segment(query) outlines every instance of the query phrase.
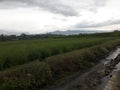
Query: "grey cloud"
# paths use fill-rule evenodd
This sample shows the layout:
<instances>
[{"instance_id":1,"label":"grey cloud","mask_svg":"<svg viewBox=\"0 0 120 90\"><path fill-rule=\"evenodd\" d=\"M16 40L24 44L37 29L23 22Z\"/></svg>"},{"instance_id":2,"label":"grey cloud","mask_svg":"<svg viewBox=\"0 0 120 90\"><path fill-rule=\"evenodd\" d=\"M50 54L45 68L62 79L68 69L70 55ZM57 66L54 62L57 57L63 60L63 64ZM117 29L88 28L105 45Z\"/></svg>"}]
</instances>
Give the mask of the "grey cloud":
<instances>
[{"instance_id":1,"label":"grey cloud","mask_svg":"<svg viewBox=\"0 0 120 90\"><path fill-rule=\"evenodd\" d=\"M77 16L78 14L73 8L67 5L62 4L62 3L57 0L0 0L0 4L1 8L8 8L23 7L31 7L29 6L39 7L51 12L64 15L65 16Z\"/></svg>"},{"instance_id":2,"label":"grey cloud","mask_svg":"<svg viewBox=\"0 0 120 90\"><path fill-rule=\"evenodd\" d=\"M23 7L31 7L29 6L39 7L44 9L53 13L61 14L65 16L78 16L78 13L81 12L81 10L86 10L91 11L96 13L99 7L101 7L105 6L108 0L83 0L85 1L81 0L68 0L67 3L63 3L66 1L62 0L63 1L59 0L0 0L0 8L8 8ZM75 2L71 4L71 3L68 1L72 1ZM71 5L73 4L75 4L79 7L77 7L73 5ZM79 12L77 12L78 10Z\"/></svg>"},{"instance_id":3,"label":"grey cloud","mask_svg":"<svg viewBox=\"0 0 120 90\"><path fill-rule=\"evenodd\" d=\"M108 0L92 0L93 2L93 3L89 5L88 10L93 12L96 13L97 13L97 11L99 7L103 7L106 6Z\"/></svg>"},{"instance_id":4,"label":"grey cloud","mask_svg":"<svg viewBox=\"0 0 120 90\"><path fill-rule=\"evenodd\" d=\"M103 22L99 23L85 22L78 23L78 24L73 27L80 28L92 28L101 27L105 26L114 25L120 24L120 20L110 20Z\"/></svg>"},{"instance_id":5,"label":"grey cloud","mask_svg":"<svg viewBox=\"0 0 120 90\"><path fill-rule=\"evenodd\" d=\"M97 6L102 7L100 6L105 6L108 0L94 0L94 5Z\"/></svg>"}]
</instances>

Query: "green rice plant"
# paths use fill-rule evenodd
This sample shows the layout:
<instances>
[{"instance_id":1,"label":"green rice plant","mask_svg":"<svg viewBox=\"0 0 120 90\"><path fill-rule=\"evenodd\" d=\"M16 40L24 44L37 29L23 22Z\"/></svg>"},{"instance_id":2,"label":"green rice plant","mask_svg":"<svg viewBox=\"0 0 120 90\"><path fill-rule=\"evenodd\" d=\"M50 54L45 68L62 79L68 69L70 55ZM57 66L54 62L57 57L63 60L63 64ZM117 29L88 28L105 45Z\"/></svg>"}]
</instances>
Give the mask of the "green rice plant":
<instances>
[{"instance_id":1,"label":"green rice plant","mask_svg":"<svg viewBox=\"0 0 120 90\"><path fill-rule=\"evenodd\" d=\"M55 55L64 53L69 52L71 51L80 49L93 46L104 43L104 42L113 40L116 38L107 38L109 37L103 38L94 38L90 37L92 38L65 38L51 39L35 40L30 40L18 41L0 42L0 70L1 70L18 65L19 65L30 62L37 59L41 60L41 61L48 57Z\"/></svg>"}]
</instances>

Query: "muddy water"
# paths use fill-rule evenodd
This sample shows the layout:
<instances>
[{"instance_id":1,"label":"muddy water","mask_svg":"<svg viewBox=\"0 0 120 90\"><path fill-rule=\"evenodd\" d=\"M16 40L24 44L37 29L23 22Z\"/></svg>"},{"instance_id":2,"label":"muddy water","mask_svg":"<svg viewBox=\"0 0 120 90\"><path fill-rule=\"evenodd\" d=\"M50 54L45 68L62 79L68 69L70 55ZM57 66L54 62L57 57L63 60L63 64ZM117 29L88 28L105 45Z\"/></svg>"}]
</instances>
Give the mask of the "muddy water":
<instances>
[{"instance_id":1,"label":"muddy water","mask_svg":"<svg viewBox=\"0 0 120 90\"><path fill-rule=\"evenodd\" d=\"M114 52L110 52L112 53L107 57L105 58L108 59L115 59L118 55L119 53L120 55L120 47L118 47Z\"/></svg>"},{"instance_id":2,"label":"muddy water","mask_svg":"<svg viewBox=\"0 0 120 90\"><path fill-rule=\"evenodd\" d=\"M120 72L120 63L118 63L115 68L111 74L112 74L112 77L110 78L105 86L106 87L102 90L119 90L114 88L116 88L116 81L115 83L117 76L119 70Z\"/></svg>"},{"instance_id":3,"label":"muddy water","mask_svg":"<svg viewBox=\"0 0 120 90\"><path fill-rule=\"evenodd\" d=\"M111 77L117 70L118 72L118 66L120 66L120 62L119 64L117 64L110 74L106 76L101 79L101 84L97 86L96 90L103 90ZM107 57L105 63L104 61L104 65L108 64L112 58L114 60L120 53L120 47L118 47L116 51L113 52Z\"/></svg>"}]
</instances>

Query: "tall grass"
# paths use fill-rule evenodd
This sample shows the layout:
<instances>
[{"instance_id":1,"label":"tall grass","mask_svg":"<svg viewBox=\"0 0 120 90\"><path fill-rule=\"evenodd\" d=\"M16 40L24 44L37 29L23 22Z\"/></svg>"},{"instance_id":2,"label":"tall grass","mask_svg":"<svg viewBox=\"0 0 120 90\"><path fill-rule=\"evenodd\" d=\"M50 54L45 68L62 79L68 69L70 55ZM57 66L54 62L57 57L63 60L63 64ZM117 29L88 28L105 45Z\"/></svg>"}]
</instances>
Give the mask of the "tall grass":
<instances>
[{"instance_id":1,"label":"tall grass","mask_svg":"<svg viewBox=\"0 0 120 90\"><path fill-rule=\"evenodd\" d=\"M62 77L60 76L65 76L65 74L69 74L74 72L87 69L92 66L99 62L99 61L110 53L110 51L111 51L116 48L116 47L120 45L120 40L115 40L110 42L109 42L99 45L88 48L86 48L79 50L74 51L66 53L67 54L62 54L50 57L46 59L47 62L50 66L54 77L57 78Z\"/></svg>"},{"instance_id":2,"label":"tall grass","mask_svg":"<svg viewBox=\"0 0 120 90\"><path fill-rule=\"evenodd\" d=\"M3 69L11 67L17 65L23 64L29 62L30 62L37 59L42 60L46 58L47 57L67 52L74 50L81 49L86 47L90 47L98 44L101 44L107 41L113 40L115 38L87 38L83 37L85 38L67 38L51 39L36 40L20 41L3 42L0 43L0 70L4 70Z\"/></svg>"},{"instance_id":3,"label":"tall grass","mask_svg":"<svg viewBox=\"0 0 120 90\"><path fill-rule=\"evenodd\" d=\"M50 68L46 63L38 61L34 61L34 62L22 65L20 67L16 67L11 69L5 70L7 71L0 72L0 90L38 90L38 88L40 88L45 85L46 85L51 81L49 81L51 78L51 72Z\"/></svg>"}]
</instances>

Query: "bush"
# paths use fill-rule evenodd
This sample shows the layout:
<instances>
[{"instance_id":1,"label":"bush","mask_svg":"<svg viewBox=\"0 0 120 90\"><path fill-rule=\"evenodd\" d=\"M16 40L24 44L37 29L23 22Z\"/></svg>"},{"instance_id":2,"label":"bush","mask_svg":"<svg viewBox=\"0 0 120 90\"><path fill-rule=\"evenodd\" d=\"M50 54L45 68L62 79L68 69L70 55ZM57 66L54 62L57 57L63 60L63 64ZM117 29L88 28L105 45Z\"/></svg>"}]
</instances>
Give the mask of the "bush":
<instances>
[{"instance_id":1,"label":"bush","mask_svg":"<svg viewBox=\"0 0 120 90\"><path fill-rule=\"evenodd\" d=\"M0 90L30 90L28 89L33 90L38 90L38 88L40 88L49 83L49 81L51 78L52 77L50 68L46 63L38 61L34 61L34 62L20 66L10 69L9 69L5 71L0 72Z\"/></svg>"}]
</instances>

